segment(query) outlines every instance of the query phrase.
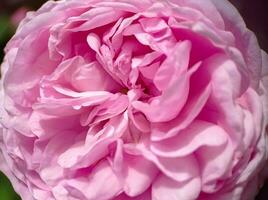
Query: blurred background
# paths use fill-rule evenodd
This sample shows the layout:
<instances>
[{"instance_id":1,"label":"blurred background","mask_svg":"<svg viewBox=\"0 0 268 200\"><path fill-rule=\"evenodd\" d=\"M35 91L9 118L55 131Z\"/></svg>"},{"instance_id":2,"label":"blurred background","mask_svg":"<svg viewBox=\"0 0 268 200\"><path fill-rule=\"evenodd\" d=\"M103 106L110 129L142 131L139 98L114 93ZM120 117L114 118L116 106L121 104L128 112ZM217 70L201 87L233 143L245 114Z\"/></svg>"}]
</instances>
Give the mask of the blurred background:
<instances>
[{"instance_id":1,"label":"blurred background","mask_svg":"<svg viewBox=\"0 0 268 200\"><path fill-rule=\"evenodd\" d=\"M15 32L16 28L20 21L25 15L27 11L31 10L35 10L39 8L46 0L0 0L0 63L2 62L3 56L3 49L10 38ZM268 0L228 0L235 5L240 12L243 17L248 27L255 32L258 38L260 46L268 53ZM20 200L19 196L14 192L12 187L10 183L6 177L0 172L0 200ZM268 200L268 181L261 190L256 200Z\"/></svg>"}]
</instances>

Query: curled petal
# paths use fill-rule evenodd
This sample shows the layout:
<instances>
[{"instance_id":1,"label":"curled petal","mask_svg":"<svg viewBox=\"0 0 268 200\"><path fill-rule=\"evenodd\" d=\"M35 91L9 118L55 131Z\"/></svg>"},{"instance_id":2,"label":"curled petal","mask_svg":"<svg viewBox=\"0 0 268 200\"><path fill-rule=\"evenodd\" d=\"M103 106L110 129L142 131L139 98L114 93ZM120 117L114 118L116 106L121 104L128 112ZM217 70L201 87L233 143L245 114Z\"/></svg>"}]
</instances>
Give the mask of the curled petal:
<instances>
[{"instance_id":1,"label":"curled petal","mask_svg":"<svg viewBox=\"0 0 268 200\"><path fill-rule=\"evenodd\" d=\"M175 136L168 139L157 142L152 143L151 148L152 151L159 156L164 157L180 157L188 155L193 153L199 148L203 146L221 146L227 143L228 140L226 132L220 127L203 121L194 121L189 127L180 132Z\"/></svg>"},{"instance_id":2,"label":"curled petal","mask_svg":"<svg viewBox=\"0 0 268 200\"><path fill-rule=\"evenodd\" d=\"M153 185L152 188L152 199L155 200L186 200L195 199L198 197L201 190L201 182L199 178L197 177L184 182L177 182L163 175L160 175L156 180Z\"/></svg>"}]
</instances>

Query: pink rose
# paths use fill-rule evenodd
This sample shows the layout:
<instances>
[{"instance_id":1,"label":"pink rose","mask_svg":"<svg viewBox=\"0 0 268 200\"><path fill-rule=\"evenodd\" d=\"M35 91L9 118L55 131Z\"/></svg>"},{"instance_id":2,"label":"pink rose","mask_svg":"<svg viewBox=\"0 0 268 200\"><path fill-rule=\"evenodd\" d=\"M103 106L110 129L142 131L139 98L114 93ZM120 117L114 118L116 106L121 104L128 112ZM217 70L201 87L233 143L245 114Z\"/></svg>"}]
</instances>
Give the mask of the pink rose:
<instances>
[{"instance_id":1,"label":"pink rose","mask_svg":"<svg viewBox=\"0 0 268 200\"><path fill-rule=\"evenodd\" d=\"M1 111L1 128L0 141L1 157L0 168L11 180L17 192L21 195L23 200L168 200L227 200L253 199L266 172L263 168L267 158L268 149L265 129L268 119L267 108L268 56L260 50L255 37L246 27L236 9L226 0L64 0L56 2L50 1L36 12L28 13L6 48L6 56L2 68Z\"/></svg>"}]
</instances>

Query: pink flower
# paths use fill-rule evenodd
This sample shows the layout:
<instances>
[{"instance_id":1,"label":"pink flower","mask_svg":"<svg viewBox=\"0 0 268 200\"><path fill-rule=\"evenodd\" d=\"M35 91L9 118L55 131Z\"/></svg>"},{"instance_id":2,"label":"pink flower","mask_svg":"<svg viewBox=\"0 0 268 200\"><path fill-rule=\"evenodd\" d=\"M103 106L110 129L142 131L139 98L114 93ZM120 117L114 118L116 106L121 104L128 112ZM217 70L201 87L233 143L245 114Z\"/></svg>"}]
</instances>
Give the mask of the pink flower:
<instances>
[{"instance_id":1,"label":"pink flower","mask_svg":"<svg viewBox=\"0 0 268 200\"><path fill-rule=\"evenodd\" d=\"M17 192L21 195L23 200L152 200L224 200L253 199L264 176L263 168L267 158L268 148L266 131L267 117L268 56L260 50L255 37L246 27L241 17L232 5L226 0L141 0L63 0L57 2L49 1L36 12L28 13L6 48L6 56L2 68L1 111L1 127L0 141L1 157L0 168L11 180Z\"/></svg>"}]
</instances>

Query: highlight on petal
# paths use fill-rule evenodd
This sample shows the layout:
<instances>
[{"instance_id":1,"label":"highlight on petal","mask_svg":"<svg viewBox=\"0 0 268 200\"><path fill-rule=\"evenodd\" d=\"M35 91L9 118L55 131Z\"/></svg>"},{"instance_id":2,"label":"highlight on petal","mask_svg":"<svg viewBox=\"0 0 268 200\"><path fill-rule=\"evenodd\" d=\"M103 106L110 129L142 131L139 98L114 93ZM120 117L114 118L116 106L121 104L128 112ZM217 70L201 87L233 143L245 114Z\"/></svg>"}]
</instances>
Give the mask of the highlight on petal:
<instances>
[{"instance_id":1,"label":"highlight on petal","mask_svg":"<svg viewBox=\"0 0 268 200\"><path fill-rule=\"evenodd\" d=\"M173 180L163 175L162 175L157 178L152 187L152 198L156 200L186 200L195 199L198 197L201 190L201 182L199 178L197 177L184 182L176 182Z\"/></svg>"},{"instance_id":2,"label":"highlight on petal","mask_svg":"<svg viewBox=\"0 0 268 200\"><path fill-rule=\"evenodd\" d=\"M125 154L124 157L124 165L123 170L125 175L123 175L124 187L124 191L128 196L133 197L137 196L143 193L150 187L157 175L159 171L155 165L150 161L146 160L143 156L138 157Z\"/></svg>"},{"instance_id":3,"label":"highlight on petal","mask_svg":"<svg viewBox=\"0 0 268 200\"><path fill-rule=\"evenodd\" d=\"M159 156L164 157L180 157L188 155L194 153L195 151L203 146L221 146L226 144L228 140L227 134L221 127L201 121L194 121L189 127L180 132L175 136L168 139L157 142L152 143L150 148L153 152Z\"/></svg>"},{"instance_id":4,"label":"highlight on petal","mask_svg":"<svg viewBox=\"0 0 268 200\"><path fill-rule=\"evenodd\" d=\"M97 199L103 199L101 200L109 199L113 197L121 191L121 186L119 180L115 175L111 168L111 167L107 161L102 161L92 170L91 174L87 177L77 177L73 179L67 180L66 181L62 183L62 187L69 192L65 195L60 198L66 199L69 196L74 196L77 198L92 200ZM54 193L61 193L58 190L59 187L55 187L53 190Z\"/></svg>"},{"instance_id":5,"label":"highlight on petal","mask_svg":"<svg viewBox=\"0 0 268 200\"><path fill-rule=\"evenodd\" d=\"M133 107L145 114L149 121L154 122L168 121L174 118L179 112L185 103L187 98L189 83L189 74L185 73L188 66L187 55L185 59L185 55L180 53L182 52L189 56L190 46L188 42L184 42L186 43L178 44L173 50L178 53L170 56L162 65L156 73L154 80L156 86L162 91L162 95L158 97L153 98L149 104L138 101L132 103ZM176 94L176 91L181 91L182 96ZM161 110L163 105L165 107L165 111ZM180 61L175 61L178 59Z\"/></svg>"}]
</instances>

